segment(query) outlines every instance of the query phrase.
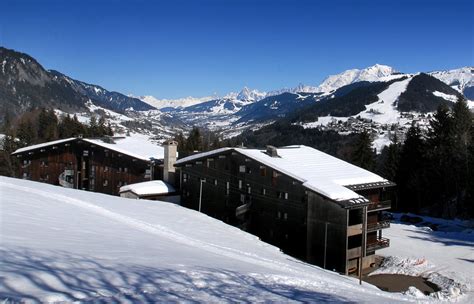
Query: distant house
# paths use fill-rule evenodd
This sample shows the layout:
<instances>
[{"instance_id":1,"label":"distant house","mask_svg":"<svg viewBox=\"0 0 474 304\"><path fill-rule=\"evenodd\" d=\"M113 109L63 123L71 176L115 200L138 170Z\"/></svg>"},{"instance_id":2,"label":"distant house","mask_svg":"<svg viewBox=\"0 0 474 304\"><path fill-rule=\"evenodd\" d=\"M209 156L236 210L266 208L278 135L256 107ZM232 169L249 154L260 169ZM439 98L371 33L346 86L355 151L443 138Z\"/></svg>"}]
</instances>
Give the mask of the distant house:
<instances>
[{"instance_id":1,"label":"distant house","mask_svg":"<svg viewBox=\"0 0 474 304\"><path fill-rule=\"evenodd\" d=\"M346 274L358 271L360 261L363 269L374 262L374 254L376 250L389 246L389 240L382 237L382 229L389 227L389 221L385 220L381 211L390 208L390 188L393 183L375 174L307 146L288 146L280 148L269 147L265 150L238 148L223 148L208 152L196 154L177 161L176 165L180 170L182 205L198 210L255 234L265 241L279 247L285 252L314 264Z\"/></svg>"},{"instance_id":2,"label":"distant house","mask_svg":"<svg viewBox=\"0 0 474 304\"><path fill-rule=\"evenodd\" d=\"M80 189L110 194L118 195L120 187L130 184L157 179L162 179L174 185L174 167L170 169L169 160L165 162L164 157L176 152L175 142L168 142L162 147L145 140L138 140L132 137L111 137L99 139L81 138L68 138L25 147L17 150L12 154L19 159L18 175L20 178L43 182L70 188ZM176 159L176 155L167 158Z\"/></svg>"},{"instance_id":3,"label":"distant house","mask_svg":"<svg viewBox=\"0 0 474 304\"><path fill-rule=\"evenodd\" d=\"M157 200L178 203L180 202L180 195L178 194L173 186L161 180L155 180L151 181L142 182L123 186L120 189L120 196L128 198L137 199Z\"/></svg>"}]
</instances>

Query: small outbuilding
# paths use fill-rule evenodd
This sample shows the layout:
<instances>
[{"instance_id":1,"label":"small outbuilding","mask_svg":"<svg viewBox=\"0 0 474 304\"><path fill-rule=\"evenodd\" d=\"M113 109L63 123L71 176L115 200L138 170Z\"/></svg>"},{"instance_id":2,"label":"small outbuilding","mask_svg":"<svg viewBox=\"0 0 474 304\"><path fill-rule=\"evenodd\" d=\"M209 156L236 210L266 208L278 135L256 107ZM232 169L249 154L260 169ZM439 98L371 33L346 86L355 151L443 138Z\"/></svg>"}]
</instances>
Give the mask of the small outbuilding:
<instances>
[{"instance_id":1,"label":"small outbuilding","mask_svg":"<svg viewBox=\"0 0 474 304\"><path fill-rule=\"evenodd\" d=\"M136 199L158 200L163 201L175 203L180 204L180 195L178 194L173 186L161 180L153 180L149 181L143 182L122 186L119 193L121 197Z\"/></svg>"}]
</instances>

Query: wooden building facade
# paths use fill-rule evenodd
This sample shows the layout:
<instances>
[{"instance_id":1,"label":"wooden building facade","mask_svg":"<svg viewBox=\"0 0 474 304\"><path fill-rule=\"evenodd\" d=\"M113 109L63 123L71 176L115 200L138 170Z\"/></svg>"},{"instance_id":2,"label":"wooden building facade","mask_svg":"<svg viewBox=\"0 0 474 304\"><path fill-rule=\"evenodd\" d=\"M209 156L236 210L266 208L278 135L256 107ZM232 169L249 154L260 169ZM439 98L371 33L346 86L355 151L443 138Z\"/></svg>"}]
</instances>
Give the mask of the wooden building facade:
<instances>
[{"instance_id":1,"label":"wooden building facade","mask_svg":"<svg viewBox=\"0 0 474 304\"><path fill-rule=\"evenodd\" d=\"M26 147L19 149L12 154L19 159L18 177L25 179L42 182L65 187L118 195L121 186L156 179L161 179L163 175L163 148L156 145L147 151L154 155L138 154L124 149L124 145L115 144L113 139L105 139L69 138ZM127 140L119 138L114 141Z\"/></svg>"},{"instance_id":2,"label":"wooden building facade","mask_svg":"<svg viewBox=\"0 0 474 304\"><path fill-rule=\"evenodd\" d=\"M176 165L180 170L182 205L202 212L247 231L276 246L291 255L317 265L346 274L358 271L359 260L362 255L363 269L373 263L375 250L389 246L389 240L382 238L382 230L389 227L389 222L384 219L382 211L390 208L389 190L394 184L374 174L311 148L303 146L293 146L276 149L254 150L239 148L224 148L191 156L177 161ZM326 173L331 171L331 166L335 166L342 174L329 174L328 179L335 178L344 179L344 170L352 170L352 175L346 180L351 182L360 180L364 183L353 183L342 186L329 182L327 187L318 188L317 180L324 182ZM305 178L305 172L320 179L313 180ZM332 197L334 190L342 195L342 199ZM326 164L318 165L319 161Z\"/></svg>"}]
</instances>

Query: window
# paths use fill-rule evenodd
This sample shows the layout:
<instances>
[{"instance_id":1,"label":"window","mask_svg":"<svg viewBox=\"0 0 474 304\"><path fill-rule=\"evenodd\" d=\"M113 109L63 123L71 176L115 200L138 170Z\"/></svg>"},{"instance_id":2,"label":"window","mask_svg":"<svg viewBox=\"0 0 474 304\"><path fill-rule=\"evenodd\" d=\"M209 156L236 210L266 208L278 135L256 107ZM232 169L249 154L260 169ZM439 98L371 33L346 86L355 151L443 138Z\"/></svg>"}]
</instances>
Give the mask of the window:
<instances>
[{"instance_id":1,"label":"window","mask_svg":"<svg viewBox=\"0 0 474 304\"><path fill-rule=\"evenodd\" d=\"M250 194L251 194L251 188L249 185L247 188L247 193Z\"/></svg>"},{"instance_id":2,"label":"window","mask_svg":"<svg viewBox=\"0 0 474 304\"><path fill-rule=\"evenodd\" d=\"M288 200L288 194L286 191L284 194L284 199L287 200Z\"/></svg>"},{"instance_id":3,"label":"window","mask_svg":"<svg viewBox=\"0 0 474 304\"><path fill-rule=\"evenodd\" d=\"M126 174L128 172L128 168L126 167L123 168L123 169Z\"/></svg>"},{"instance_id":4,"label":"window","mask_svg":"<svg viewBox=\"0 0 474 304\"><path fill-rule=\"evenodd\" d=\"M230 183L228 182L226 182L226 195L229 195L230 193Z\"/></svg>"},{"instance_id":5,"label":"window","mask_svg":"<svg viewBox=\"0 0 474 304\"><path fill-rule=\"evenodd\" d=\"M238 185L239 189L242 189L242 180L239 180Z\"/></svg>"},{"instance_id":6,"label":"window","mask_svg":"<svg viewBox=\"0 0 474 304\"><path fill-rule=\"evenodd\" d=\"M218 183L217 179L214 179L214 185L217 186L218 184Z\"/></svg>"},{"instance_id":7,"label":"window","mask_svg":"<svg viewBox=\"0 0 474 304\"><path fill-rule=\"evenodd\" d=\"M266 189L264 188L262 188L261 194L264 195L266 195Z\"/></svg>"},{"instance_id":8,"label":"window","mask_svg":"<svg viewBox=\"0 0 474 304\"><path fill-rule=\"evenodd\" d=\"M187 182L188 174L184 173L183 176L183 183L186 183Z\"/></svg>"},{"instance_id":9,"label":"window","mask_svg":"<svg viewBox=\"0 0 474 304\"><path fill-rule=\"evenodd\" d=\"M260 166L260 176L266 176L266 167L264 166Z\"/></svg>"},{"instance_id":10,"label":"window","mask_svg":"<svg viewBox=\"0 0 474 304\"><path fill-rule=\"evenodd\" d=\"M241 173L245 173L246 171L246 166L244 165L240 165L239 168L239 172Z\"/></svg>"},{"instance_id":11,"label":"window","mask_svg":"<svg viewBox=\"0 0 474 304\"><path fill-rule=\"evenodd\" d=\"M288 214L285 212L283 215L283 219L286 220L288 219Z\"/></svg>"},{"instance_id":12,"label":"window","mask_svg":"<svg viewBox=\"0 0 474 304\"><path fill-rule=\"evenodd\" d=\"M245 196L246 195L242 194L240 196L240 201L241 203L245 203Z\"/></svg>"},{"instance_id":13,"label":"window","mask_svg":"<svg viewBox=\"0 0 474 304\"><path fill-rule=\"evenodd\" d=\"M280 219L281 219L281 213L279 210L277 213L277 218Z\"/></svg>"},{"instance_id":14,"label":"window","mask_svg":"<svg viewBox=\"0 0 474 304\"><path fill-rule=\"evenodd\" d=\"M106 178L103 182L103 186L105 187L108 186L108 181Z\"/></svg>"},{"instance_id":15,"label":"window","mask_svg":"<svg viewBox=\"0 0 474 304\"><path fill-rule=\"evenodd\" d=\"M104 172L108 172L109 169L108 166L104 166Z\"/></svg>"}]
</instances>

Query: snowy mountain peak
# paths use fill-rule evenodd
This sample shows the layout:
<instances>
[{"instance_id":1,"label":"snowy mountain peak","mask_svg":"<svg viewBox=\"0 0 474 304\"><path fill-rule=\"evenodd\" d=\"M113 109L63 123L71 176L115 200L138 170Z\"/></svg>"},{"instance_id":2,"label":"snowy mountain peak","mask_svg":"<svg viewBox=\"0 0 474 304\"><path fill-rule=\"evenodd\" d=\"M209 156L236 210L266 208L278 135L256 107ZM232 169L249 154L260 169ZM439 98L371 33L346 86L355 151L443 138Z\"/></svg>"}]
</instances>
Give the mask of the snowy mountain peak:
<instances>
[{"instance_id":1,"label":"snowy mountain peak","mask_svg":"<svg viewBox=\"0 0 474 304\"><path fill-rule=\"evenodd\" d=\"M444 82L459 91L463 93L466 88L474 87L474 67L462 67L462 68L444 71L435 71L428 74Z\"/></svg>"},{"instance_id":2,"label":"snowy mountain peak","mask_svg":"<svg viewBox=\"0 0 474 304\"><path fill-rule=\"evenodd\" d=\"M262 99L266 97L267 94L265 92L261 92L255 89L254 90L250 90L249 88L245 86L236 97L236 99L246 101L257 101Z\"/></svg>"},{"instance_id":3,"label":"snowy mountain peak","mask_svg":"<svg viewBox=\"0 0 474 304\"><path fill-rule=\"evenodd\" d=\"M174 99L159 99L153 96L148 95L138 97L138 98L150 105L155 107L159 109L170 107L175 108L183 108L201 103L209 101L218 97L215 96L197 97L190 97L192 96L182 98Z\"/></svg>"},{"instance_id":4,"label":"snowy mountain peak","mask_svg":"<svg viewBox=\"0 0 474 304\"><path fill-rule=\"evenodd\" d=\"M341 87L355 82L364 81L369 81L371 82L380 80L382 78L393 75L399 73L395 69L387 65L375 64L375 65L368 67L364 69L353 69L347 70L339 74L329 76L318 86L317 91L320 92L329 92L337 89Z\"/></svg>"}]
</instances>

